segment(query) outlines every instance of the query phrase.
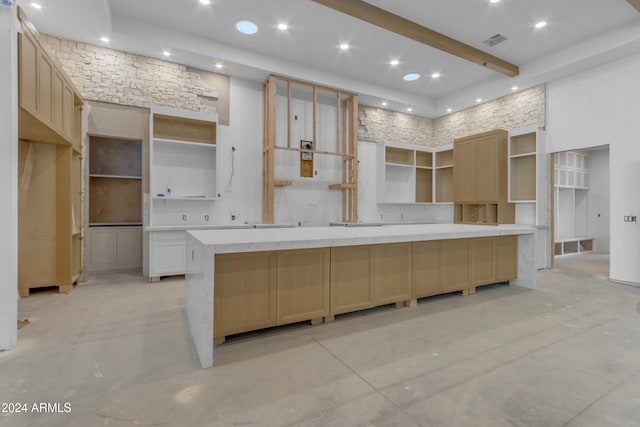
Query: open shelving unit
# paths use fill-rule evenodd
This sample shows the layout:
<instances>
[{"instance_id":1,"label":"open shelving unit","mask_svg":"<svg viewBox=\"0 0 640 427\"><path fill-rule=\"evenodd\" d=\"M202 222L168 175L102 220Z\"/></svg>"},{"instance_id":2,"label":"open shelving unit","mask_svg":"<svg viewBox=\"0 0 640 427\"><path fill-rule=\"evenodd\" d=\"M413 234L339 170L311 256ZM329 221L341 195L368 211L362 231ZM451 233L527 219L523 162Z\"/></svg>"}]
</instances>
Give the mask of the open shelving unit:
<instances>
[{"instance_id":1,"label":"open shelving unit","mask_svg":"<svg viewBox=\"0 0 640 427\"><path fill-rule=\"evenodd\" d=\"M152 105L150 113L150 139L149 166L150 188L148 224L145 230L148 237L149 257L149 277L152 281L164 276L185 274L185 230L191 227L205 227L210 225L214 215L213 208L214 201L219 197L217 190L217 113L191 111Z\"/></svg>"},{"instance_id":2,"label":"open shelving unit","mask_svg":"<svg viewBox=\"0 0 640 427\"><path fill-rule=\"evenodd\" d=\"M379 167L378 180L378 203L391 204L418 204L451 203L453 199L453 152L450 146L436 149L420 148L403 144L387 143L379 143L378 148Z\"/></svg>"},{"instance_id":3,"label":"open shelving unit","mask_svg":"<svg viewBox=\"0 0 640 427\"><path fill-rule=\"evenodd\" d=\"M581 151L570 151L556 154L554 167L555 207L555 230L554 247L556 256L581 253L592 250L594 238L589 234L589 206L590 198L589 194L590 184L590 153Z\"/></svg>"},{"instance_id":4,"label":"open shelving unit","mask_svg":"<svg viewBox=\"0 0 640 427\"><path fill-rule=\"evenodd\" d=\"M142 259L142 141L100 136L89 136L89 251L89 260L88 267L90 271L99 271L141 267Z\"/></svg>"}]
</instances>

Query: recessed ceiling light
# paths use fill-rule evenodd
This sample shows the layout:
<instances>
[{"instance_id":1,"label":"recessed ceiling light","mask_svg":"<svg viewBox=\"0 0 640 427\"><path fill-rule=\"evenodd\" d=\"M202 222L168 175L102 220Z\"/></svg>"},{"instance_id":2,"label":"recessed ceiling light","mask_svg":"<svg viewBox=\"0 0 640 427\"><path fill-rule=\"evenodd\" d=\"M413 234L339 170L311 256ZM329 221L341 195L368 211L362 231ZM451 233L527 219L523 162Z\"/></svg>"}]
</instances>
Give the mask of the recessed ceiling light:
<instances>
[{"instance_id":1,"label":"recessed ceiling light","mask_svg":"<svg viewBox=\"0 0 640 427\"><path fill-rule=\"evenodd\" d=\"M490 0L490 3L497 3L501 0Z\"/></svg>"},{"instance_id":2,"label":"recessed ceiling light","mask_svg":"<svg viewBox=\"0 0 640 427\"><path fill-rule=\"evenodd\" d=\"M436 72L434 73L432 73L431 76L433 79L436 79L440 77L441 76L440 73Z\"/></svg>"},{"instance_id":3,"label":"recessed ceiling light","mask_svg":"<svg viewBox=\"0 0 640 427\"><path fill-rule=\"evenodd\" d=\"M211 1L209 0L199 0L201 4L208 5L209 5Z\"/></svg>"},{"instance_id":4,"label":"recessed ceiling light","mask_svg":"<svg viewBox=\"0 0 640 427\"><path fill-rule=\"evenodd\" d=\"M385 101L383 101L381 105L383 106L387 106L387 102Z\"/></svg>"},{"instance_id":5,"label":"recessed ceiling light","mask_svg":"<svg viewBox=\"0 0 640 427\"><path fill-rule=\"evenodd\" d=\"M100 40L105 43L109 43L110 41L110 39L106 37L101 37L101 39Z\"/></svg>"},{"instance_id":6,"label":"recessed ceiling light","mask_svg":"<svg viewBox=\"0 0 640 427\"><path fill-rule=\"evenodd\" d=\"M258 29L257 25L254 23L250 21L246 20L241 20L237 22L236 23L236 29L240 32L247 35L252 35L256 33L257 33Z\"/></svg>"},{"instance_id":7,"label":"recessed ceiling light","mask_svg":"<svg viewBox=\"0 0 640 427\"><path fill-rule=\"evenodd\" d=\"M536 29L540 29L546 26L547 24L547 22L545 21L541 21L537 23L536 22L535 27Z\"/></svg>"},{"instance_id":8,"label":"recessed ceiling light","mask_svg":"<svg viewBox=\"0 0 640 427\"><path fill-rule=\"evenodd\" d=\"M285 23L282 23L278 24L277 28L282 31L286 31L288 29L288 25Z\"/></svg>"},{"instance_id":9,"label":"recessed ceiling light","mask_svg":"<svg viewBox=\"0 0 640 427\"><path fill-rule=\"evenodd\" d=\"M407 110L407 112L411 112L414 110L410 107L408 107Z\"/></svg>"},{"instance_id":10,"label":"recessed ceiling light","mask_svg":"<svg viewBox=\"0 0 640 427\"><path fill-rule=\"evenodd\" d=\"M343 43L338 47L342 50L348 50L350 47L350 45L346 43Z\"/></svg>"},{"instance_id":11,"label":"recessed ceiling light","mask_svg":"<svg viewBox=\"0 0 640 427\"><path fill-rule=\"evenodd\" d=\"M42 9L42 5L41 5L38 3L33 2L29 5L34 8L40 10Z\"/></svg>"},{"instance_id":12,"label":"recessed ceiling light","mask_svg":"<svg viewBox=\"0 0 640 427\"><path fill-rule=\"evenodd\" d=\"M452 108L448 108L446 111L449 113L453 111Z\"/></svg>"},{"instance_id":13,"label":"recessed ceiling light","mask_svg":"<svg viewBox=\"0 0 640 427\"><path fill-rule=\"evenodd\" d=\"M476 103L481 103L482 102L482 98L477 98L476 101Z\"/></svg>"},{"instance_id":14,"label":"recessed ceiling light","mask_svg":"<svg viewBox=\"0 0 640 427\"><path fill-rule=\"evenodd\" d=\"M395 59L390 61L390 65L395 66L397 66L399 64L399 60Z\"/></svg>"},{"instance_id":15,"label":"recessed ceiling light","mask_svg":"<svg viewBox=\"0 0 640 427\"><path fill-rule=\"evenodd\" d=\"M163 55L169 57L167 56L171 56L171 52L170 52L166 50L162 52Z\"/></svg>"},{"instance_id":16,"label":"recessed ceiling light","mask_svg":"<svg viewBox=\"0 0 640 427\"><path fill-rule=\"evenodd\" d=\"M513 91L517 91L519 88L518 86L514 86L510 89Z\"/></svg>"},{"instance_id":17,"label":"recessed ceiling light","mask_svg":"<svg viewBox=\"0 0 640 427\"><path fill-rule=\"evenodd\" d=\"M223 67L224 66L220 63L218 63L214 66L218 69L222 69Z\"/></svg>"},{"instance_id":18,"label":"recessed ceiling light","mask_svg":"<svg viewBox=\"0 0 640 427\"><path fill-rule=\"evenodd\" d=\"M413 81L417 80L421 77L420 74L416 73L409 73L405 75L404 74L403 79L406 81Z\"/></svg>"}]
</instances>

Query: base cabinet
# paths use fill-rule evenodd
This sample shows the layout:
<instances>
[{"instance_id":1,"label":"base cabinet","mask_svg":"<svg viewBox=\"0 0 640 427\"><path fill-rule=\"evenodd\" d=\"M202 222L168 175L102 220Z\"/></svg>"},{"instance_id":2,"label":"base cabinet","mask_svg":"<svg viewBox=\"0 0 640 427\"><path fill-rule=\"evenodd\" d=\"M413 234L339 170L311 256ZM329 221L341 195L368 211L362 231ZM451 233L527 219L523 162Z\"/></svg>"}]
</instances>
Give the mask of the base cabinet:
<instances>
[{"instance_id":1,"label":"base cabinet","mask_svg":"<svg viewBox=\"0 0 640 427\"><path fill-rule=\"evenodd\" d=\"M215 256L214 303L214 343L222 343L227 335L307 320L315 320L382 305L409 301L424 297L457 291L472 293L478 286L515 279L517 274L517 236L490 237L308 249L231 254L219 254Z\"/></svg>"},{"instance_id":2,"label":"base cabinet","mask_svg":"<svg viewBox=\"0 0 640 427\"><path fill-rule=\"evenodd\" d=\"M185 273L185 231L153 231L149 232L149 279L152 280L163 276L180 275Z\"/></svg>"},{"instance_id":3,"label":"base cabinet","mask_svg":"<svg viewBox=\"0 0 640 427\"><path fill-rule=\"evenodd\" d=\"M269 327L276 325L276 252L255 252L257 253L223 254L216 255L214 302L214 338Z\"/></svg>"},{"instance_id":4,"label":"base cabinet","mask_svg":"<svg viewBox=\"0 0 640 427\"><path fill-rule=\"evenodd\" d=\"M407 301L411 300L411 243L390 244L376 245L372 246L373 281L374 287L374 302L375 306L398 302Z\"/></svg>"},{"instance_id":5,"label":"base cabinet","mask_svg":"<svg viewBox=\"0 0 640 427\"><path fill-rule=\"evenodd\" d=\"M142 265L142 231L141 226L102 226L98 227L90 227L89 240L90 238L89 265L89 271L100 271L135 268L140 268Z\"/></svg>"},{"instance_id":6,"label":"base cabinet","mask_svg":"<svg viewBox=\"0 0 640 427\"><path fill-rule=\"evenodd\" d=\"M335 315L369 308L374 306L373 284L372 279L371 246L361 246L337 247L331 248L331 314Z\"/></svg>"}]
</instances>

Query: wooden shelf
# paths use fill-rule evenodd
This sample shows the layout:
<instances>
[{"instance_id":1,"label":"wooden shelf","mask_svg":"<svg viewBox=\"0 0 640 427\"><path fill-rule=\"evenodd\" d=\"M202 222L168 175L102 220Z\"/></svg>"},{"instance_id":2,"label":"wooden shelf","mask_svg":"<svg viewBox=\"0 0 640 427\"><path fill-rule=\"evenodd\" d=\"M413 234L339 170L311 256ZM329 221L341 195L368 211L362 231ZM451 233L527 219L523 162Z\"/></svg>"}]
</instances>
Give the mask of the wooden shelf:
<instances>
[{"instance_id":1,"label":"wooden shelf","mask_svg":"<svg viewBox=\"0 0 640 427\"><path fill-rule=\"evenodd\" d=\"M274 182L274 186L277 187L284 187L293 185L291 180L277 180L275 181Z\"/></svg>"},{"instance_id":2,"label":"wooden shelf","mask_svg":"<svg viewBox=\"0 0 640 427\"><path fill-rule=\"evenodd\" d=\"M347 189L351 189L355 188L355 184L351 184L339 183L337 184L333 184L329 185L329 188L332 189L340 190Z\"/></svg>"},{"instance_id":3,"label":"wooden shelf","mask_svg":"<svg viewBox=\"0 0 640 427\"><path fill-rule=\"evenodd\" d=\"M89 177L92 178L96 178L117 179L123 179L138 180L142 180L142 176L126 176L110 175L90 174Z\"/></svg>"},{"instance_id":4,"label":"wooden shelf","mask_svg":"<svg viewBox=\"0 0 640 427\"><path fill-rule=\"evenodd\" d=\"M521 158L525 157L536 156L537 153L533 152L531 153L527 153L515 155L511 155L510 158L512 159Z\"/></svg>"},{"instance_id":5,"label":"wooden shelf","mask_svg":"<svg viewBox=\"0 0 640 427\"><path fill-rule=\"evenodd\" d=\"M416 168L412 165L410 165L395 163L391 163L387 162L386 161L385 166L396 168L405 168L412 169Z\"/></svg>"},{"instance_id":6,"label":"wooden shelf","mask_svg":"<svg viewBox=\"0 0 640 427\"><path fill-rule=\"evenodd\" d=\"M163 138L155 138L152 140L156 143L176 144L194 146L198 147L211 148L216 148L216 144L203 142L197 142L184 140L180 140Z\"/></svg>"},{"instance_id":7,"label":"wooden shelf","mask_svg":"<svg viewBox=\"0 0 640 427\"><path fill-rule=\"evenodd\" d=\"M408 149L398 148L390 146L385 146L385 163L387 164L404 165L413 167L415 165L414 158L414 151Z\"/></svg>"},{"instance_id":8,"label":"wooden shelf","mask_svg":"<svg viewBox=\"0 0 640 427\"><path fill-rule=\"evenodd\" d=\"M193 197L185 196L179 196L161 197L155 196L154 195L153 200L174 201L210 201L217 200L217 197L207 197L191 196Z\"/></svg>"}]
</instances>

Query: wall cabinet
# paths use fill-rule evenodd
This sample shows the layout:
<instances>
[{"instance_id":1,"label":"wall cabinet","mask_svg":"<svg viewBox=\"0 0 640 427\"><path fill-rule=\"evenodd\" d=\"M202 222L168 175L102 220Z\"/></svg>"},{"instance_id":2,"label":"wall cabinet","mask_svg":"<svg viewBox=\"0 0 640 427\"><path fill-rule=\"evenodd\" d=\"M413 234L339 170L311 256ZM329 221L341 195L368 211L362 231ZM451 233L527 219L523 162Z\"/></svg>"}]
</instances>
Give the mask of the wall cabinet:
<instances>
[{"instance_id":1,"label":"wall cabinet","mask_svg":"<svg viewBox=\"0 0 640 427\"><path fill-rule=\"evenodd\" d=\"M152 106L150 117L150 163L149 167L150 181L149 224L149 276L151 281L162 276L184 274L184 256L185 236L180 227L209 225L213 217L213 202L218 197L217 188L217 115L213 113L196 112L164 107ZM170 226L172 230L164 243L154 243L162 240L158 226ZM171 256L181 256L180 260L167 260Z\"/></svg>"},{"instance_id":2,"label":"wall cabinet","mask_svg":"<svg viewBox=\"0 0 640 427\"><path fill-rule=\"evenodd\" d=\"M515 209L513 205L508 203L507 192L508 183L507 156L507 132L502 130L494 131L455 140L453 153L454 161L454 222L459 223L495 225L502 223L515 223Z\"/></svg>"},{"instance_id":3,"label":"wall cabinet","mask_svg":"<svg viewBox=\"0 0 640 427\"><path fill-rule=\"evenodd\" d=\"M403 144L381 143L378 146L378 203L395 204L418 204L447 203L453 201L453 159L451 147L443 147L436 149L423 147L419 148Z\"/></svg>"},{"instance_id":4,"label":"wall cabinet","mask_svg":"<svg viewBox=\"0 0 640 427\"><path fill-rule=\"evenodd\" d=\"M20 296L28 296L32 288L56 286L60 292L68 292L81 277L83 252L82 247L83 233L82 196L82 133L80 115L83 101L62 70L39 42L37 32L20 9L19 14L21 30L18 36L18 178L18 287ZM68 94L66 108L72 113L65 116L63 102L65 90ZM63 129L70 130L64 134Z\"/></svg>"}]
</instances>

